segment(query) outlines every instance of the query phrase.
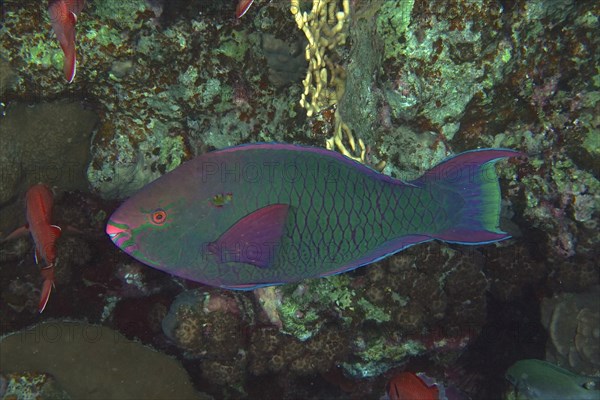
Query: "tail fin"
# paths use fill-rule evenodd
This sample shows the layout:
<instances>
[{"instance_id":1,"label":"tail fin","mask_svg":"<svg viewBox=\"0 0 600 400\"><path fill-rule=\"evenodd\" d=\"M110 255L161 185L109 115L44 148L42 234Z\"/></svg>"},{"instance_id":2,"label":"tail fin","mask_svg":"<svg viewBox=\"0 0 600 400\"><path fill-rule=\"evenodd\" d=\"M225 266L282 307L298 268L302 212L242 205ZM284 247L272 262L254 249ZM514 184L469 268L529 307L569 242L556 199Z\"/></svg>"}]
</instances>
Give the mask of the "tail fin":
<instances>
[{"instance_id":1,"label":"tail fin","mask_svg":"<svg viewBox=\"0 0 600 400\"><path fill-rule=\"evenodd\" d=\"M494 165L498 160L523 155L519 152L507 149L481 149L462 153L444 161L425 173L422 177L412 183L419 185L430 185L441 186L457 193L465 201L463 206L459 211L458 221L456 225L444 231L434 235L435 239L464 244L482 244L494 242L506 239L511 236L499 229L500 205L500 188Z\"/></svg>"},{"instance_id":2,"label":"tail fin","mask_svg":"<svg viewBox=\"0 0 600 400\"><path fill-rule=\"evenodd\" d=\"M45 280L43 283L40 299L40 301L38 305L38 309L39 313L43 312L48 302L51 292L53 285L54 287L53 281L49 280Z\"/></svg>"},{"instance_id":3,"label":"tail fin","mask_svg":"<svg viewBox=\"0 0 600 400\"><path fill-rule=\"evenodd\" d=\"M54 288L54 266L55 265L51 264L41 269L41 275L44 279L39 303L38 308L39 313L43 312L48 302L51 292L53 286Z\"/></svg>"}]
</instances>

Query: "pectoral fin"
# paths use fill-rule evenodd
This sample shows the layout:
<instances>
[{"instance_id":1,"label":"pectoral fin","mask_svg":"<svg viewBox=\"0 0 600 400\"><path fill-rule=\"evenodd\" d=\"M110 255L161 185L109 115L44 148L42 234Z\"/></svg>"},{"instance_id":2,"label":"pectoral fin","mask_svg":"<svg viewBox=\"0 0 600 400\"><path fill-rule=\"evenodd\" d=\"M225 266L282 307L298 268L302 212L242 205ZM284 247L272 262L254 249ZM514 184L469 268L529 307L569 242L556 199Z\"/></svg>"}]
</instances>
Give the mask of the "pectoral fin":
<instances>
[{"instance_id":1,"label":"pectoral fin","mask_svg":"<svg viewBox=\"0 0 600 400\"><path fill-rule=\"evenodd\" d=\"M15 239L26 235L29 233L28 224L24 226L20 227L15 230L4 239L0 241L2 242Z\"/></svg>"},{"instance_id":2,"label":"pectoral fin","mask_svg":"<svg viewBox=\"0 0 600 400\"><path fill-rule=\"evenodd\" d=\"M270 266L273 260L275 250L278 246L284 231L290 205L284 204L274 204L262 208L249 214L238 221L220 236L218 240L209 244L208 250L217 257L218 262L237 262L249 264L262 268L266 268Z\"/></svg>"}]
</instances>

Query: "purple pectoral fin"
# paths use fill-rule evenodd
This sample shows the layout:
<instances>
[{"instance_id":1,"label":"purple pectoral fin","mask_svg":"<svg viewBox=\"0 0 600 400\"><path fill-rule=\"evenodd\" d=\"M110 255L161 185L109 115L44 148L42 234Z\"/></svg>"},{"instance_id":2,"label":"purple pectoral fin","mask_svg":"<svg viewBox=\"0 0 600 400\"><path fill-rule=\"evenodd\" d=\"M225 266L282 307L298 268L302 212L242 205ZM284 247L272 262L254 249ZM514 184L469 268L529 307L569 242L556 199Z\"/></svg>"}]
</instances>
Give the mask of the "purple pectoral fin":
<instances>
[{"instance_id":1,"label":"purple pectoral fin","mask_svg":"<svg viewBox=\"0 0 600 400\"><path fill-rule=\"evenodd\" d=\"M249 214L238 221L219 237L219 239L209 245L209 251L216 256L219 262L237 262L249 264L262 268L268 268L273 261L274 251L279 244L284 231L290 205L284 204L274 204L262 208Z\"/></svg>"}]
</instances>

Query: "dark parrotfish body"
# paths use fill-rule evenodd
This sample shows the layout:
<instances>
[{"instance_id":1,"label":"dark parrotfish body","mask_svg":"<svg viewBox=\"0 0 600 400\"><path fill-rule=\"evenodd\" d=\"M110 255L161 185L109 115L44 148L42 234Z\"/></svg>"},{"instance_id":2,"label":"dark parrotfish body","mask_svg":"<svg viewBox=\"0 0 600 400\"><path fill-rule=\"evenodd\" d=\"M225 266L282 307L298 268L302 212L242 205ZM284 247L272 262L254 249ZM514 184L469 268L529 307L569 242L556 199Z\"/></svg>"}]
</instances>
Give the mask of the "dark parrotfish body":
<instances>
[{"instance_id":1,"label":"dark parrotfish body","mask_svg":"<svg viewBox=\"0 0 600 400\"><path fill-rule=\"evenodd\" d=\"M143 263L181 277L215 286L236 289L249 289L341 273L376 261L412 245L436 239L467 244L482 244L507 239L509 235L499 230L500 191L494 165L495 161L521 154L511 150L493 149L467 152L444 161L417 180L406 183L381 174L338 153L316 148L284 144L252 144L203 154L149 184L125 202L111 217L106 230L117 246Z\"/></svg>"}]
</instances>

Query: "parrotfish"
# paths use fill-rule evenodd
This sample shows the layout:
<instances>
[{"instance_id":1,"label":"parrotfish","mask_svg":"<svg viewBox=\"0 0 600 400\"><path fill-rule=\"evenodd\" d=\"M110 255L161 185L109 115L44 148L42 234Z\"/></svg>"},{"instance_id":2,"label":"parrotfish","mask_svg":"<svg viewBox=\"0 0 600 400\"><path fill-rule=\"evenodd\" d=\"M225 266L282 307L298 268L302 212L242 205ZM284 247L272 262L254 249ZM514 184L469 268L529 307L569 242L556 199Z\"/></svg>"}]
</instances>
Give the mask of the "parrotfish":
<instances>
[{"instance_id":1,"label":"parrotfish","mask_svg":"<svg viewBox=\"0 0 600 400\"><path fill-rule=\"evenodd\" d=\"M112 215L107 223L106 232L118 247L141 262L177 276L215 286L232 289L252 289L341 273L375 262L416 244L434 240L475 245L505 240L510 236L499 229L500 190L494 164L498 160L521 155L516 151L504 149L476 150L458 155L439 164L414 181L406 182L389 177L338 153L323 149L286 144L266 143L239 146L203 154L187 162L144 187L121 205Z\"/></svg>"},{"instance_id":2,"label":"parrotfish","mask_svg":"<svg viewBox=\"0 0 600 400\"><path fill-rule=\"evenodd\" d=\"M579 375L550 363L545 361L534 359L526 359L518 361L509 368L506 373L507 380L512 384L512 388L509 394L513 398L525 400L548 399L575 400L596 400L600 399L600 377L595 377Z\"/></svg>"},{"instance_id":3,"label":"parrotfish","mask_svg":"<svg viewBox=\"0 0 600 400\"><path fill-rule=\"evenodd\" d=\"M44 280L38 309L41 314L45 308L50 296L51 290L54 285L54 268L57 262L56 245L56 241L60 236L61 232L61 228L51 223L53 204L53 195L51 190L46 185L38 184L33 186L27 191L26 198L26 216L27 224L11 233L5 240L9 240L30 232L35 244L35 260L38 265L43 260L45 265L41 267L41 274Z\"/></svg>"},{"instance_id":4,"label":"parrotfish","mask_svg":"<svg viewBox=\"0 0 600 400\"><path fill-rule=\"evenodd\" d=\"M58 40L64 54L63 70L65 77L70 84L73 80L76 73L76 46L75 27L78 16L85 4L85 0L48 0L48 10L53 30Z\"/></svg>"},{"instance_id":5,"label":"parrotfish","mask_svg":"<svg viewBox=\"0 0 600 400\"><path fill-rule=\"evenodd\" d=\"M236 9L236 16L237 18L241 18L248 10L252 4L254 0L239 0Z\"/></svg>"}]
</instances>

